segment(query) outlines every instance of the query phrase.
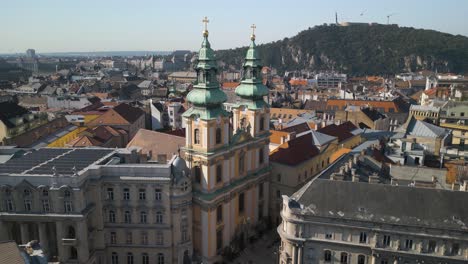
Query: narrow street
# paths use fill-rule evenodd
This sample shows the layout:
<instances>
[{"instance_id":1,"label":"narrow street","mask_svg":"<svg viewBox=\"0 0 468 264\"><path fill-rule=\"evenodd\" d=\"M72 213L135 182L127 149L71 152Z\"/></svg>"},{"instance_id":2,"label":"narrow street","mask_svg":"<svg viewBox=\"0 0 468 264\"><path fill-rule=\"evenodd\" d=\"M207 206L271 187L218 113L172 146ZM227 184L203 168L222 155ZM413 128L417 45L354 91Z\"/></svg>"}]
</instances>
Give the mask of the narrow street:
<instances>
[{"instance_id":1,"label":"narrow street","mask_svg":"<svg viewBox=\"0 0 468 264\"><path fill-rule=\"evenodd\" d=\"M228 263L236 264L272 264L277 263L277 252L279 244L279 238L275 229L264 235L258 240L252 244L248 245L240 255L240 256Z\"/></svg>"}]
</instances>

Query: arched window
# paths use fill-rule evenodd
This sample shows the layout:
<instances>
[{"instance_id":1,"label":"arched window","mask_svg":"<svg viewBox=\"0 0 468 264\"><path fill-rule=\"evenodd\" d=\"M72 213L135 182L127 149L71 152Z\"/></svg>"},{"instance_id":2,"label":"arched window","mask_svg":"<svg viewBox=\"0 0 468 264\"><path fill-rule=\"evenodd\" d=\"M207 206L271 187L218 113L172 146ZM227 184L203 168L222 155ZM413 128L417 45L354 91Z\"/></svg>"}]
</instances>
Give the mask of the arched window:
<instances>
[{"instance_id":1,"label":"arched window","mask_svg":"<svg viewBox=\"0 0 468 264\"><path fill-rule=\"evenodd\" d=\"M348 263L348 254L344 252L342 252L340 258L340 263Z\"/></svg>"},{"instance_id":2,"label":"arched window","mask_svg":"<svg viewBox=\"0 0 468 264\"><path fill-rule=\"evenodd\" d=\"M76 248L72 246L71 248L70 246L70 259L75 260L76 260L78 256L77 255L77 250Z\"/></svg>"},{"instance_id":3,"label":"arched window","mask_svg":"<svg viewBox=\"0 0 468 264\"><path fill-rule=\"evenodd\" d=\"M166 263L164 261L164 254L162 253L158 253L157 258L158 264L162 264Z\"/></svg>"},{"instance_id":4,"label":"arched window","mask_svg":"<svg viewBox=\"0 0 468 264\"><path fill-rule=\"evenodd\" d=\"M264 160L264 152L262 148L260 148L259 151L259 164L263 164Z\"/></svg>"},{"instance_id":5,"label":"arched window","mask_svg":"<svg viewBox=\"0 0 468 264\"><path fill-rule=\"evenodd\" d=\"M115 223L116 219L115 216L115 212L112 210L110 210L109 213L109 222L111 223Z\"/></svg>"},{"instance_id":6,"label":"arched window","mask_svg":"<svg viewBox=\"0 0 468 264\"><path fill-rule=\"evenodd\" d=\"M44 196L48 196L49 195L49 191L47 189L43 189L42 191L42 195Z\"/></svg>"},{"instance_id":7,"label":"arched window","mask_svg":"<svg viewBox=\"0 0 468 264\"><path fill-rule=\"evenodd\" d=\"M245 158L243 153L241 153L239 159L239 170L240 174L243 174L245 170Z\"/></svg>"},{"instance_id":8,"label":"arched window","mask_svg":"<svg viewBox=\"0 0 468 264\"><path fill-rule=\"evenodd\" d=\"M324 261L327 262L331 262L331 257L332 255L330 250L325 250L324 253Z\"/></svg>"},{"instance_id":9,"label":"arched window","mask_svg":"<svg viewBox=\"0 0 468 264\"><path fill-rule=\"evenodd\" d=\"M25 189L23 193L25 197L29 197L31 195L31 191L29 189Z\"/></svg>"},{"instance_id":10,"label":"arched window","mask_svg":"<svg viewBox=\"0 0 468 264\"><path fill-rule=\"evenodd\" d=\"M216 144L220 144L222 139L222 132L221 128L217 128L216 131Z\"/></svg>"},{"instance_id":11,"label":"arched window","mask_svg":"<svg viewBox=\"0 0 468 264\"><path fill-rule=\"evenodd\" d=\"M120 263L118 261L118 256L116 252L112 252L111 257L111 264L116 264Z\"/></svg>"},{"instance_id":12,"label":"arched window","mask_svg":"<svg viewBox=\"0 0 468 264\"><path fill-rule=\"evenodd\" d=\"M194 132L194 144L200 144L200 131L199 129L195 129Z\"/></svg>"},{"instance_id":13,"label":"arched window","mask_svg":"<svg viewBox=\"0 0 468 264\"><path fill-rule=\"evenodd\" d=\"M64 197L69 198L71 196L71 192L69 190L65 190L64 193Z\"/></svg>"},{"instance_id":14,"label":"arched window","mask_svg":"<svg viewBox=\"0 0 468 264\"><path fill-rule=\"evenodd\" d=\"M68 238L75 238L76 235L75 230L73 226L69 226L68 229L68 233L67 231Z\"/></svg>"},{"instance_id":15,"label":"arched window","mask_svg":"<svg viewBox=\"0 0 468 264\"><path fill-rule=\"evenodd\" d=\"M143 212L140 212L140 223L147 223L147 215L145 211L141 211Z\"/></svg>"},{"instance_id":16,"label":"arched window","mask_svg":"<svg viewBox=\"0 0 468 264\"><path fill-rule=\"evenodd\" d=\"M366 257L363 255L359 255L358 258L358 264L365 264Z\"/></svg>"},{"instance_id":17,"label":"arched window","mask_svg":"<svg viewBox=\"0 0 468 264\"><path fill-rule=\"evenodd\" d=\"M127 264L134 264L134 258L132 253L130 252L128 253L127 254Z\"/></svg>"},{"instance_id":18,"label":"arched window","mask_svg":"<svg viewBox=\"0 0 468 264\"><path fill-rule=\"evenodd\" d=\"M194 167L195 181L197 183L201 183L201 170L200 166L196 166Z\"/></svg>"},{"instance_id":19,"label":"arched window","mask_svg":"<svg viewBox=\"0 0 468 264\"><path fill-rule=\"evenodd\" d=\"M265 123L264 125L265 121L265 119L266 118L262 117L261 116L259 126L259 130L262 131L265 129L264 127Z\"/></svg>"},{"instance_id":20,"label":"arched window","mask_svg":"<svg viewBox=\"0 0 468 264\"><path fill-rule=\"evenodd\" d=\"M156 211L156 223L160 224L163 223L163 216L162 212L158 211L157 213Z\"/></svg>"}]
</instances>

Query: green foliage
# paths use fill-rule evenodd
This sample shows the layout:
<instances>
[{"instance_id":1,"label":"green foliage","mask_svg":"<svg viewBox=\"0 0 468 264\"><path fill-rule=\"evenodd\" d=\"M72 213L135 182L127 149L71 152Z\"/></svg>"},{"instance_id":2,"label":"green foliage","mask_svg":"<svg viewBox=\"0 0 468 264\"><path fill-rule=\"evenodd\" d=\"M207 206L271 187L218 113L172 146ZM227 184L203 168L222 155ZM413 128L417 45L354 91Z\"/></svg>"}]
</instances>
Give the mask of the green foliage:
<instances>
[{"instance_id":1,"label":"green foliage","mask_svg":"<svg viewBox=\"0 0 468 264\"><path fill-rule=\"evenodd\" d=\"M335 70L354 75L393 74L407 71L430 70L442 72L468 73L468 38L460 35L452 35L435 31L402 27L395 25L378 25L353 25L345 27L333 25L324 25L304 30L294 37L258 46L258 50L264 65L276 68L281 72L289 70L305 69L310 70ZM218 60L224 62L227 67L232 66L239 68L243 61L247 47L216 51Z\"/></svg>"}]
</instances>

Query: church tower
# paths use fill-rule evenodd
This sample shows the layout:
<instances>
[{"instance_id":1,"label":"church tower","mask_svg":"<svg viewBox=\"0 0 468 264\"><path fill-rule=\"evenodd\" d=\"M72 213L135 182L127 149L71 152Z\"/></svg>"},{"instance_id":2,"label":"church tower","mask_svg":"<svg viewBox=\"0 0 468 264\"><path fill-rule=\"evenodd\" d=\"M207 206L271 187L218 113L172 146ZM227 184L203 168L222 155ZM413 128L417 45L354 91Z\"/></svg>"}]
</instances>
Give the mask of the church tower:
<instances>
[{"instance_id":1,"label":"church tower","mask_svg":"<svg viewBox=\"0 0 468 264\"><path fill-rule=\"evenodd\" d=\"M245 78L239 88L239 94L244 101L232 114L224 110L223 103L228 99L221 89L217 77L218 71L214 53L208 40L207 19L205 18L202 44L195 69L197 73L197 81L192 91L187 95L187 99L193 106L183 114L186 125L186 136L185 157L192 171L193 179L193 244L195 257L204 263L212 263L221 262L223 254L229 254L230 249L240 249L246 246L249 237L253 236L258 229L264 227L268 211L268 178L269 174L268 157L268 105L261 98L266 88L256 80L261 70L254 44L250 47L244 68L251 70L252 74ZM258 122L263 118L263 126Z\"/></svg>"}]
</instances>

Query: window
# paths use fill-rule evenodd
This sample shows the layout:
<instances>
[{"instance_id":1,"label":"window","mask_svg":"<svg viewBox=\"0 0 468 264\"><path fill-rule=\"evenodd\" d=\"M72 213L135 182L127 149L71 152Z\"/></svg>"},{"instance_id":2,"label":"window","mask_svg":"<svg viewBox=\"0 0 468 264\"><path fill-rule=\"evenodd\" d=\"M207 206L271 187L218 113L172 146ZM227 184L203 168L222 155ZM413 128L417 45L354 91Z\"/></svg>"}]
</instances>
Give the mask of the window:
<instances>
[{"instance_id":1,"label":"window","mask_svg":"<svg viewBox=\"0 0 468 264\"><path fill-rule=\"evenodd\" d=\"M115 212L112 210L110 210L109 213L109 222L111 223L115 223L116 221Z\"/></svg>"},{"instance_id":2,"label":"window","mask_svg":"<svg viewBox=\"0 0 468 264\"><path fill-rule=\"evenodd\" d=\"M223 230L222 228L218 230L216 234L216 249L219 253L222 250L223 246Z\"/></svg>"},{"instance_id":3,"label":"window","mask_svg":"<svg viewBox=\"0 0 468 264\"><path fill-rule=\"evenodd\" d=\"M216 183L220 183L222 180L222 167L219 163L216 167Z\"/></svg>"},{"instance_id":4,"label":"window","mask_svg":"<svg viewBox=\"0 0 468 264\"><path fill-rule=\"evenodd\" d=\"M142 264L149 264L149 257L147 253L143 253L142 256Z\"/></svg>"},{"instance_id":5,"label":"window","mask_svg":"<svg viewBox=\"0 0 468 264\"><path fill-rule=\"evenodd\" d=\"M187 181L184 181L182 185L181 190L185 192L186 191L187 191L189 186Z\"/></svg>"},{"instance_id":6,"label":"window","mask_svg":"<svg viewBox=\"0 0 468 264\"><path fill-rule=\"evenodd\" d=\"M155 200L159 201L162 200L162 194L161 189L156 189L155 192Z\"/></svg>"},{"instance_id":7,"label":"window","mask_svg":"<svg viewBox=\"0 0 468 264\"><path fill-rule=\"evenodd\" d=\"M195 179L196 183L201 183L201 170L200 166L195 166L194 169Z\"/></svg>"},{"instance_id":8,"label":"window","mask_svg":"<svg viewBox=\"0 0 468 264\"><path fill-rule=\"evenodd\" d=\"M127 252L127 264L134 264L134 259L133 254L129 252L128 254Z\"/></svg>"},{"instance_id":9,"label":"window","mask_svg":"<svg viewBox=\"0 0 468 264\"><path fill-rule=\"evenodd\" d=\"M7 211L14 211L14 208L13 203L11 199L7 199L6 202L6 207Z\"/></svg>"},{"instance_id":10,"label":"window","mask_svg":"<svg viewBox=\"0 0 468 264\"><path fill-rule=\"evenodd\" d=\"M147 245L148 243L148 234L146 232L142 232L141 235L141 244L143 245Z\"/></svg>"},{"instance_id":11,"label":"window","mask_svg":"<svg viewBox=\"0 0 468 264\"><path fill-rule=\"evenodd\" d=\"M157 213L156 211L156 223L160 224L163 223L163 216L162 212L158 211Z\"/></svg>"},{"instance_id":12,"label":"window","mask_svg":"<svg viewBox=\"0 0 468 264\"><path fill-rule=\"evenodd\" d=\"M326 239L332 239L333 236L332 233L326 233L325 236Z\"/></svg>"},{"instance_id":13,"label":"window","mask_svg":"<svg viewBox=\"0 0 468 264\"><path fill-rule=\"evenodd\" d=\"M24 203L25 211L29 212L32 211L32 204L31 200L25 200Z\"/></svg>"},{"instance_id":14,"label":"window","mask_svg":"<svg viewBox=\"0 0 468 264\"><path fill-rule=\"evenodd\" d=\"M279 190L277 190L276 193L277 198L281 198L281 191Z\"/></svg>"},{"instance_id":15,"label":"window","mask_svg":"<svg viewBox=\"0 0 468 264\"><path fill-rule=\"evenodd\" d=\"M258 219L262 219L263 217L263 202L259 202L258 209Z\"/></svg>"},{"instance_id":16,"label":"window","mask_svg":"<svg viewBox=\"0 0 468 264\"><path fill-rule=\"evenodd\" d=\"M131 223L131 215L130 211L125 211L124 214L124 222L127 223Z\"/></svg>"},{"instance_id":17,"label":"window","mask_svg":"<svg viewBox=\"0 0 468 264\"><path fill-rule=\"evenodd\" d=\"M194 144L200 144L200 133L199 129L195 129L194 132Z\"/></svg>"},{"instance_id":18,"label":"window","mask_svg":"<svg viewBox=\"0 0 468 264\"><path fill-rule=\"evenodd\" d=\"M390 246L391 237L388 235L384 235L383 240L383 246L386 247Z\"/></svg>"},{"instance_id":19,"label":"window","mask_svg":"<svg viewBox=\"0 0 468 264\"><path fill-rule=\"evenodd\" d=\"M245 158L243 153L241 153L239 159L239 170L240 174L243 174L245 170Z\"/></svg>"},{"instance_id":20,"label":"window","mask_svg":"<svg viewBox=\"0 0 468 264\"><path fill-rule=\"evenodd\" d=\"M132 244L133 242L133 237L131 232L127 232L129 233L126 233L126 244Z\"/></svg>"},{"instance_id":21,"label":"window","mask_svg":"<svg viewBox=\"0 0 468 264\"><path fill-rule=\"evenodd\" d=\"M113 188L107 188L107 199L110 200L114 200L114 193Z\"/></svg>"},{"instance_id":22,"label":"window","mask_svg":"<svg viewBox=\"0 0 468 264\"><path fill-rule=\"evenodd\" d=\"M64 201L64 208L65 212L72 212L72 202L70 201Z\"/></svg>"},{"instance_id":23,"label":"window","mask_svg":"<svg viewBox=\"0 0 468 264\"><path fill-rule=\"evenodd\" d=\"M428 252L431 253L435 252L436 245L436 241L432 240L430 240L428 246Z\"/></svg>"},{"instance_id":24,"label":"window","mask_svg":"<svg viewBox=\"0 0 468 264\"><path fill-rule=\"evenodd\" d=\"M44 213L48 213L50 210L50 205L49 200L42 200L42 205L43 211Z\"/></svg>"},{"instance_id":25,"label":"window","mask_svg":"<svg viewBox=\"0 0 468 264\"><path fill-rule=\"evenodd\" d=\"M366 258L364 255L360 255L358 256L358 260L357 264L365 264Z\"/></svg>"},{"instance_id":26,"label":"window","mask_svg":"<svg viewBox=\"0 0 468 264\"><path fill-rule=\"evenodd\" d=\"M361 232L360 234L359 243L367 243L367 234L365 232Z\"/></svg>"},{"instance_id":27,"label":"window","mask_svg":"<svg viewBox=\"0 0 468 264\"><path fill-rule=\"evenodd\" d=\"M110 244L115 244L117 243L116 232L111 232L110 235Z\"/></svg>"},{"instance_id":28,"label":"window","mask_svg":"<svg viewBox=\"0 0 468 264\"><path fill-rule=\"evenodd\" d=\"M458 243L454 243L452 244L451 253L453 255L458 255L460 250L460 245Z\"/></svg>"},{"instance_id":29,"label":"window","mask_svg":"<svg viewBox=\"0 0 468 264\"><path fill-rule=\"evenodd\" d=\"M143 212L140 212L140 223L144 224L147 223L147 215L145 211L141 211Z\"/></svg>"},{"instance_id":30,"label":"window","mask_svg":"<svg viewBox=\"0 0 468 264\"><path fill-rule=\"evenodd\" d=\"M181 227L181 241L184 242L189 240L188 233L188 226L187 221L185 218L182 222Z\"/></svg>"},{"instance_id":31,"label":"window","mask_svg":"<svg viewBox=\"0 0 468 264\"><path fill-rule=\"evenodd\" d=\"M381 264L388 264L388 260L384 259L385 260L381 260Z\"/></svg>"},{"instance_id":32,"label":"window","mask_svg":"<svg viewBox=\"0 0 468 264\"><path fill-rule=\"evenodd\" d=\"M464 112L460 112L460 116L463 117L464 117L465 112L464 114Z\"/></svg>"},{"instance_id":33,"label":"window","mask_svg":"<svg viewBox=\"0 0 468 264\"><path fill-rule=\"evenodd\" d=\"M158 253L157 258L158 261L157 264L164 264L164 254L162 253Z\"/></svg>"},{"instance_id":34,"label":"window","mask_svg":"<svg viewBox=\"0 0 468 264\"><path fill-rule=\"evenodd\" d=\"M217 223L221 223L223 220L223 206L222 204L218 206L216 212L217 210Z\"/></svg>"},{"instance_id":35,"label":"window","mask_svg":"<svg viewBox=\"0 0 468 264\"><path fill-rule=\"evenodd\" d=\"M264 190L264 184L262 183L260 183L258 187L259 189L259 198L261 199L263 198Z\"/></svg>"},{"instance_id":36,"label":"window","mask_svg":"<svg viewBox=\"0 0 468 264\"><path fill-rule=\"evenodd\" d=\"M49 195L49 191L47 189L43 189L42 191L42 195L46 197Z\"/></svg>"},{"instance_id":37,"label":"window","mask_svg":"<svg viewBox=\"0 0 468 264\"><path fill-rule=\"evenodd\" d=\"M221 139L222 137L222 133L221 128L217 128L216 131L216 144L220 144L222 139Z\"/></svg>"},{"instance_id":38,"label":"window","mask_svg":"<svg viewBox=\"0 0 468 264\"><path fill-rule=\"evenodd\" d=\"M126 200L130 200L130 192L129 188L124 188L123 191L123 199Z\"/></svg>"},{"instance_id":39,"label":"window","mask_svg":"<svg viewBox=\"0 0 468 264\"><path fill-rule=\"evenodd\" d=\"M239 214L243 214L244 212L244 201L245 195L244 193L240 193L239 195L238 202L238 206Z\"/></svg>"},{"instance_id":40,"label":"window","mask_svg":"<svg viewBox=\"0 0 468 264\"><path fill-rule=\"evenodd\" d=\"M281 174L277 174L277 182L281 182Z\"/></svg>"},{"instance_id":41,"label":"window","mask_svg":"<svg viewBox=\"0 0 468 264\"><path fill-rule=\"evenodd\" d=\"M111 257L111 264L118 264L118 256L116 252L112 252Z\"/></svg>"},{"instance_id":42,"label":"window","mask_svg":"<svg viewBox=\"0 0 468 264\"><path fill-rule=\"evenodd\" d=\"M262 148L260 149L259 150L259 164L263 164L264 160L264 152Z\"/></svg>"},{"instance_id":43,"label":"window","mask_svg":"<svg viewBox=\"0 0 468 264\"><path fill-rule=\"evenodd\" d=\"M159 230L156 234L156 244L159 245L163 245L163 243L164 237L162 232L160 231Z\"/></svg>"},{"instance_id":44,"label":"window","mask_svg":"<svg viewBox=\"0 0 468 264\"><path fill-rule=\"evenodd\" d=\"M264 130L264 125L265 121L264 117L261 117L260 120L259 126L259 130L262 131Z\"/></svg>"},{"instance_id":45,"label":"window","mask_svg":"<svg viewBox=\"0 0 468 264\"><path fill-rule=\"evenodd\" d=\"M406 239L405 242L405 249L410 250L413 248L413 240L411 239Z\"/></svg>"},{"instance_id":46,"label":"window","mask_svg":"<svg viewBox=\"0 0 468 264\"><path fill-rule=\"evenodd\" d=\"M71 192L69 190L65 190L64 193L64 197L69 198L71 196Z\"/></svg>"},{"instance_id":47,"label":"window","mask_svg":"<svg viewBox=\"0 0 468 264\"><path fill-rule=\"evenodd\" d=\"M342 252L340 256L340 263L348 263L348 254L344 252Z\"/></svg>"},{"instance_id":48,"label":"window","mask_svg":"<svg viewBox=\"0 0 468 264\"><path fill-rule=\"evenodd\" d=\"M332 255L330 250L325 250L324 253L324 261L327 262L331 262L331 257Z\"/></svg>"},{"instance_id":49,"label":"window","mask_svg":"<svg viewBox=\"0 0 468 264\"><path fill-rule=\"evenodd\" d=\"M139 189L139 200L146 200L146 190L144 189Z\"/></svg>"},{"instance_id":50,"label":"window","mask_svg":"<svg viewBox=\"0 0 468 264\"><path fill-rule=\"evenodd\" d=\"M31 191L28 189L26 189L23 191L24 197L29 197L31 195Z\"/></svg>"}]
</instances>

